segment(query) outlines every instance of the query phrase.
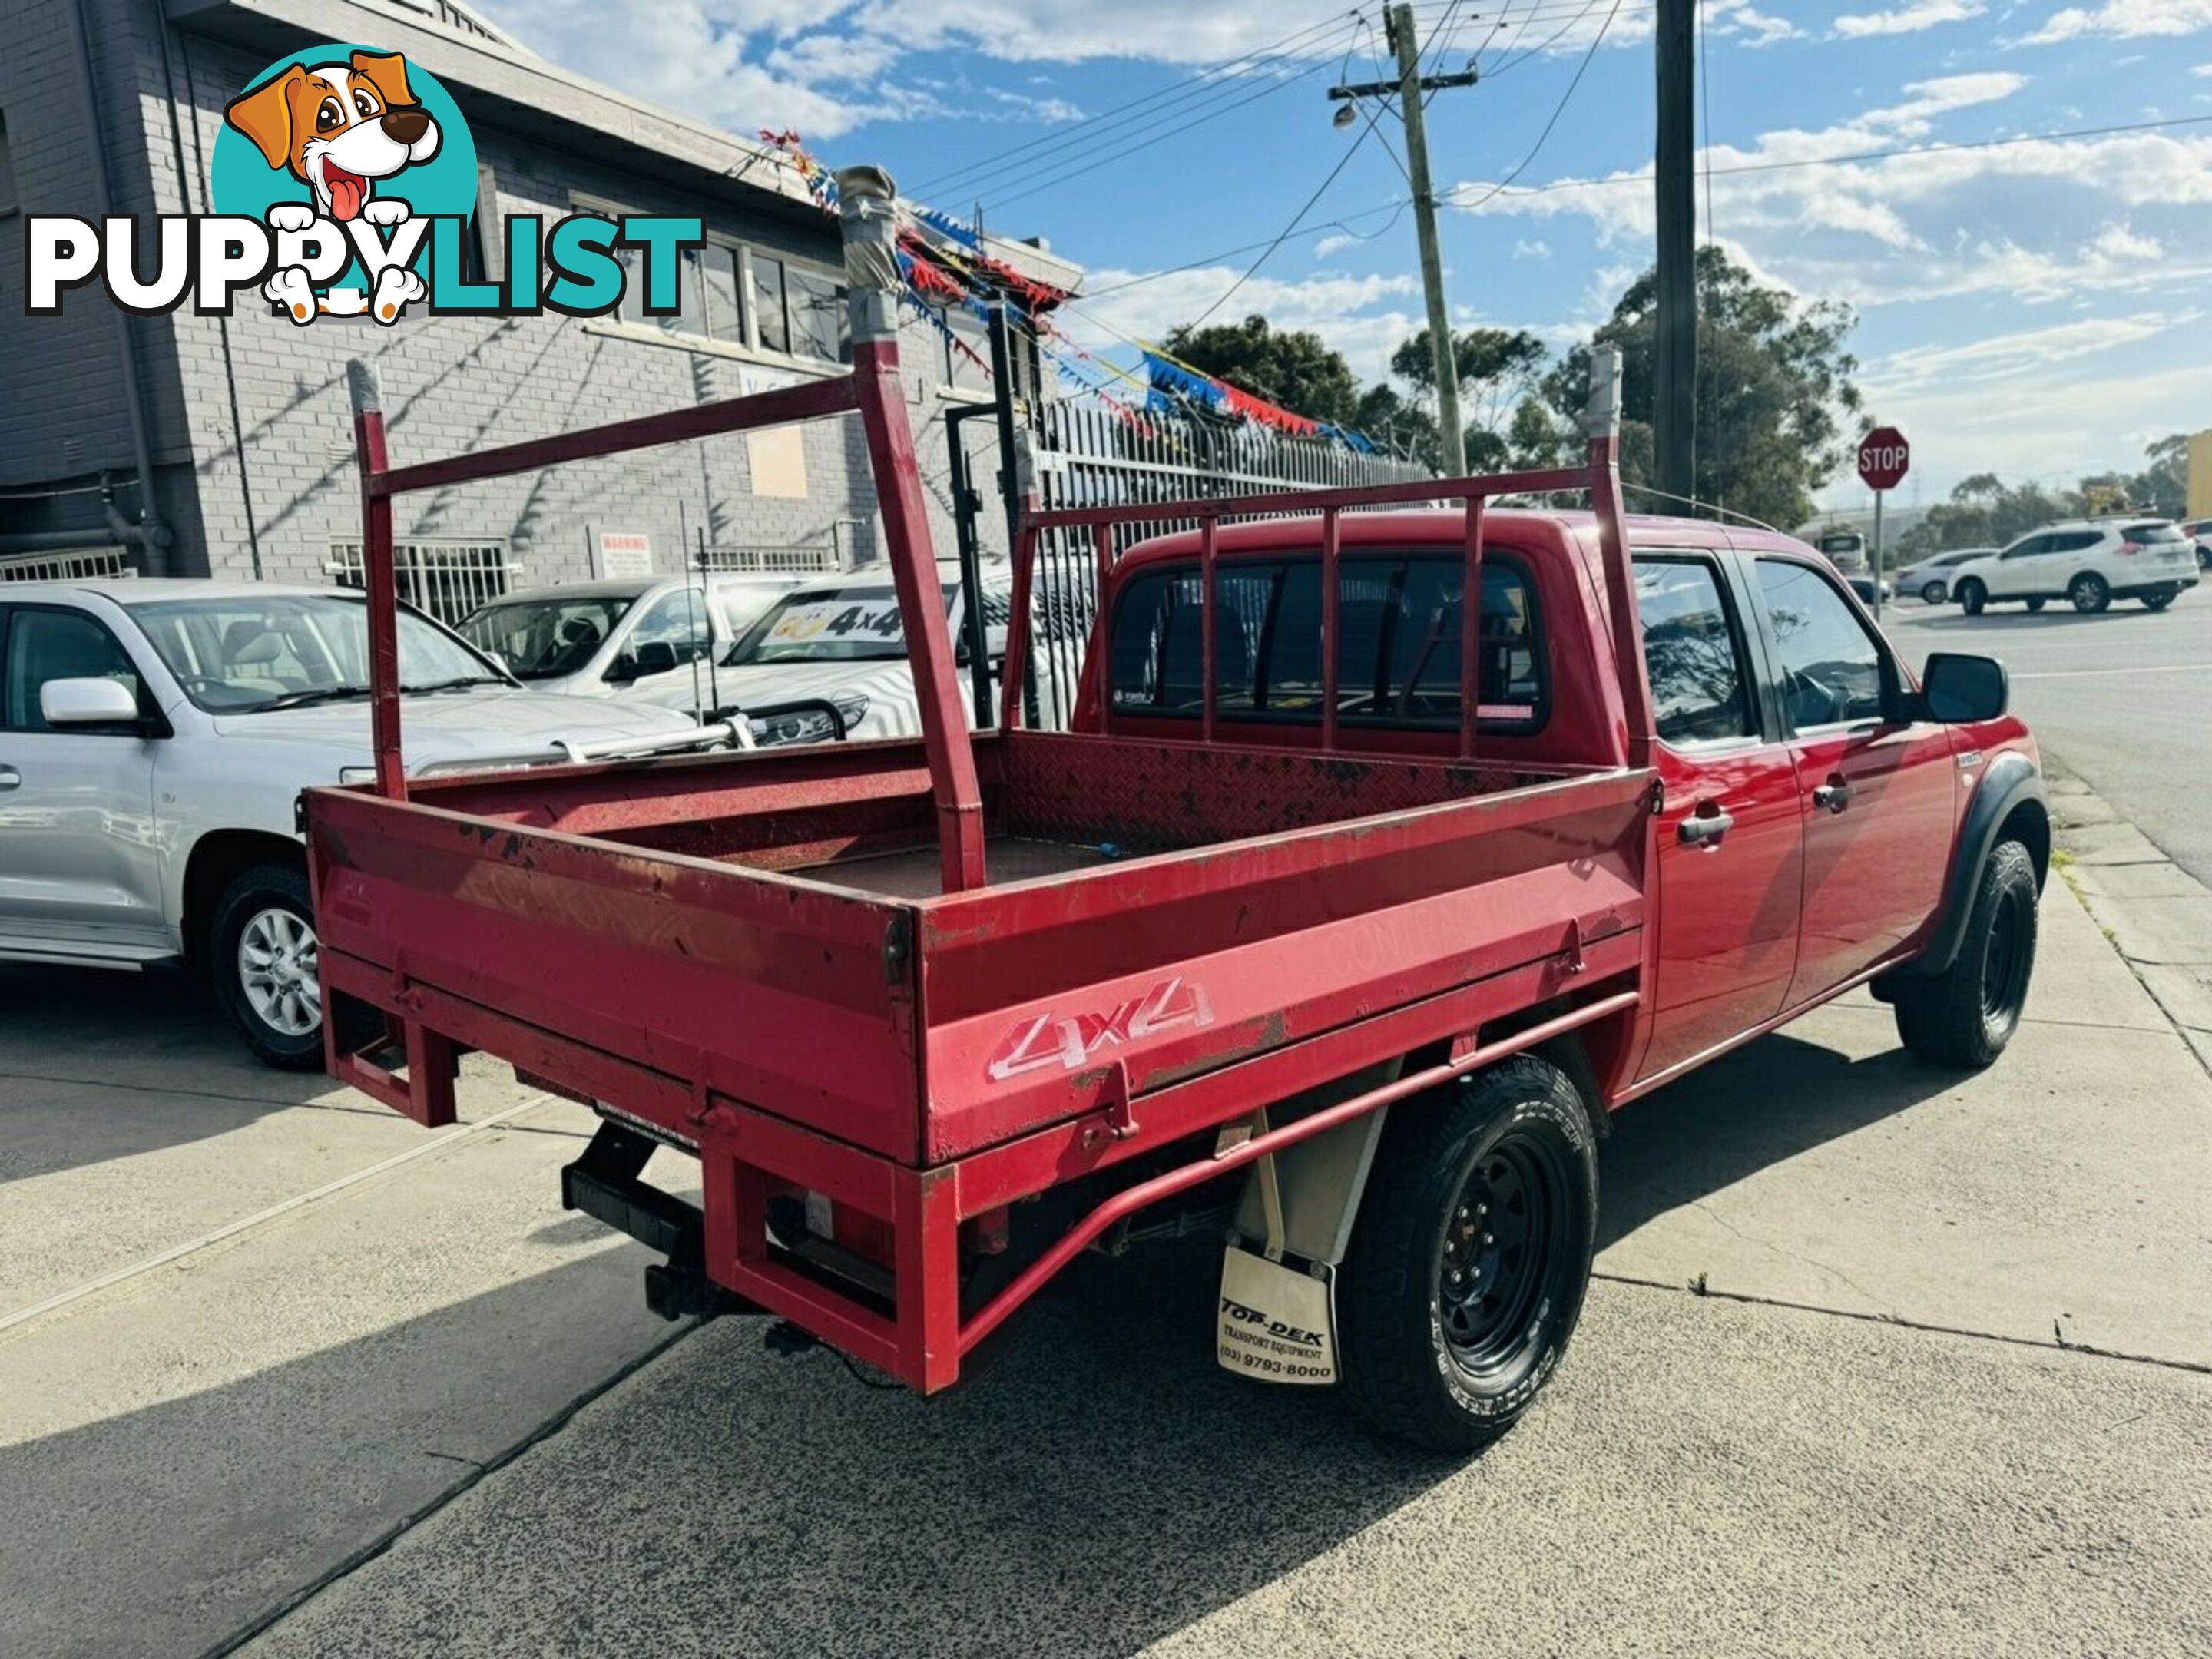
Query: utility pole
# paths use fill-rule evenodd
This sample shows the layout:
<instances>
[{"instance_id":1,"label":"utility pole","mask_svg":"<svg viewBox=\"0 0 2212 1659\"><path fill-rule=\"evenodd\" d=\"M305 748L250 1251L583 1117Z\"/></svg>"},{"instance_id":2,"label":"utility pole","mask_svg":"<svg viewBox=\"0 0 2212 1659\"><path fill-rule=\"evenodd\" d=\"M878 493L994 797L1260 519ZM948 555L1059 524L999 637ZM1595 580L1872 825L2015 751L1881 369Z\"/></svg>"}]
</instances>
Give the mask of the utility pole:
<instances>
[{"instance_id":1,"label":"utility pole","mask_svg":"<svg viewBox=\"0 0 2212 1659\"><path fill-rule=\"evenodd\" d=\"M1656 112L1655 185L1657 256L1653 422L1657 489L1684 501L1664 503L1667 511L1679 511L1695 493L1695 441L1698 312L1695 268L1694 98L1695 0L1657 0L1656 31Z\"/></svg>"},{"instance_id":2,"label":"utility pole","mask_svg":"<svg viewBox=\"0 0 2212 1659\"><path fill-rule=\"evenodd\" d=\"M1450 477L1464 476L1467 468L1455 357L1444 295L1425 131L1423 95L1429 91L1475 85L1477 76L1474 70L1423 77L1419 66L1420 47L1410 3L1397 3L1386 10L1386 32L1397 61L1399 80L1334 87L1328 93L1333 101L1397 95L1403 125L1437 389L1437 408L1444 472ZM1348 102L1338 121L1347 122L1352 113Z\"/></svg>"}]
</instances>

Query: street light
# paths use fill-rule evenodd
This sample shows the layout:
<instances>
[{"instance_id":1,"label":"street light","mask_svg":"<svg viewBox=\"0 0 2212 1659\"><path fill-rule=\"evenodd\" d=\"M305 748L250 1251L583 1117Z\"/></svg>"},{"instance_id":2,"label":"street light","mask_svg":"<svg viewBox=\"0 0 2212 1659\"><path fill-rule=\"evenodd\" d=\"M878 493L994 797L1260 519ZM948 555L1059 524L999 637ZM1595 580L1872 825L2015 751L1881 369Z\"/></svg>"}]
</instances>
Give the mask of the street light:
<instances>
[{"instance_id":1,"label":"street light","mask_svg":"<svg viewBox=\"0 0 2212 1659\"><path fill-rule=\"evenodd\" d=\"M1339 104L1333 118L1333 125L1339 129L1349 127L1356 118L1356 110L1353 103L1348 100Z\"/></svg>"}]
</instances>

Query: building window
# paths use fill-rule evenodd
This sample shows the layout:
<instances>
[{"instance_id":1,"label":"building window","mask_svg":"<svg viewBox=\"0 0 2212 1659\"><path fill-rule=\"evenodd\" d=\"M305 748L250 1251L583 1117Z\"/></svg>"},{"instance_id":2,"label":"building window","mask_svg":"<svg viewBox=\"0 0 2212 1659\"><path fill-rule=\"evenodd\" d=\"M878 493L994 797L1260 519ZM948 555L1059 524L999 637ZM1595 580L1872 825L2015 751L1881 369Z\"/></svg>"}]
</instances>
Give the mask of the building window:
<instances>
[{"instance_id":1,"label":"building window","mask_svg":"<svg viewBox=\"0 0 2212 1659\"><path fill-rule=\"evenodd\" d=\"M618 246L612 251L624 270L624 293L615 314L620 320L651 328L678 339L705 339L828 364L851 362L849 318L842 281L828 268L806 266L726 237L711 235L704 246L682 251L678 312L665 317L645 313L640 249ZM617 219L636 210L617 204L576 194L571 200L575 210Z\"/></svg>"},{"instance_id":2,"label":"building window","mask_svg":"<svg viewBox=\"0 0 2212 1659\"><path fill-rule=\"evenodd\" d=\"M4 113L0 113L0 214L14 212L19 208L19 204L9 143L9 137Z\"/></svg>"},{"instance_id":3,"label":"building window","mask_svg":"<svg viewBox=\"0 0 2212 1659\"><path fill-rule=\"evenodd\" d=\"M752 255L753 281L752 302L754 317L760 325L760 349L763 351L787 351L791 349L791 331L783 317L783 260L769 258L764 252Z\"/></svg>"}]
</instances>

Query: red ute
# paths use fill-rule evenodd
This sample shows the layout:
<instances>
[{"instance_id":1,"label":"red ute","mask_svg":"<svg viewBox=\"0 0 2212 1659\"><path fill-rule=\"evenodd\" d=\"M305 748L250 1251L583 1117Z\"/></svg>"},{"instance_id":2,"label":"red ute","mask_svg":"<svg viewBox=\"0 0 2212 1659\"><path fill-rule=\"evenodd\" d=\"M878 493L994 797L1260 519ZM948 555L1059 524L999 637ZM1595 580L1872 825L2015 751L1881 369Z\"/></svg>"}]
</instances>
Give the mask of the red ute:
<instances>
[{"instance_id":1,"label":"red ute","mask_svg":"<svg viewBox=\"0 0 2212 1659\"><path fill-rule=\"evenodd\" d=\"M1610 383L1601 362L1589 466L1539 475L1026 515L997 730L965 730L881 297L855 293L855 373L841 380L392 471L367 382L361 419L373 610L390 638L390 501L402 492L793 418L856 411L868 435L925 713L925 739L713 754L410 782L400 761L396 698L380 704L380 785L306 796L325 991L382 1011L391 1040L331 1068L423 1122L451 1121L454 1056L475 1048L599 1109L605 1122L562 1196L664 1254L647 1287L664 1313L770 1312L781 1343L821 1340L932 1391L1076 1253L1205 1228L1228 1233L1215 1341L1224 1365L1263 1380L1338 1385L1376 1426L1437 1447L1467 1449L1510 1426L1552 1375L1576 1323L1595 1234L1595 1146L1610 1109L1860 982L1893 1004L1906 1046L1936 1062L1985 1065L2007 1042L2027 990L2049 835L2034 748L1990 660L1939 655L1916 680L1820 557L1787 538L1620 514ZM1089 633L1075 731L1022 729L1025 677L1079 623ZM842 200L857 271L889 269L884 180L848 174ZM700 1158L704 1201L694 1206L641 1180L656 1146ZM1512 511L1488 502L1587 489L1592 512ZM1097 605L1066 603L1075 570L1096 577ZM1122 549L1137 526L1200 527Z\"/></svg>"}]
</instances>

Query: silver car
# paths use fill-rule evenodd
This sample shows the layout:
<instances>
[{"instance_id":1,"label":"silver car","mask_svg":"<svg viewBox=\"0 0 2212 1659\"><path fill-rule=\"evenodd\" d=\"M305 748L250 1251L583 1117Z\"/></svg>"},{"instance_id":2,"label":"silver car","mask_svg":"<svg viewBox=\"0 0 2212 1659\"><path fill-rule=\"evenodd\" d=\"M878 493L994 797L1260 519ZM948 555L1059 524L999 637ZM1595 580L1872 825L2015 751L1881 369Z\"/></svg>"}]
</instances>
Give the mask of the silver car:
<instances>
[{"instance_id":1,"label":"silver car","mask_svg":"<svg viewBox=\"0 0 2212 1659\"><path fill-rule=\"evenodd\" d=\"M1926 556L1893 574L1897 592L1917 596L1928 605L1942 605L1948 601L1954 573L1964 564L1994 555L1999 550L1992 546L1948 550Z\"/></svg>"},{"instance_id":2,"label":"silver car","mask_svg":"<svg viewBox=\"0 0 2212 1659\"><path fill-rule=\"evenodd\" d=\"M705 705L703 665L724 653L753 622L786 594L819 576L711 573L706 576L610 579L518 592L489 602L465 619L459 631L476 647L501 659L516 677L536 690L568 696L606 696L622 695L667 704L690 696L693 708Z\"/></svg>"},{"instance_id":3,"label":"silver car","mask_svg":"<svg viewBox=\"0 0 2212 1659\"><path fill-rule=\"evenodd\" d=\"M371 775L365 604L358 594L258 583L181 580L8 585L0 588L0 958L133 969L181 958L205 972L251 1049L272 1065L309 1068L322 1058L318 945L294 802L305 786L367 781ZM545 763L697 741L698 726L684 715L641 704L548 696L522 689L499 666L425 616L403 611L398 642L406 756L416 772Z\"/></svg>"}]
</instances>

